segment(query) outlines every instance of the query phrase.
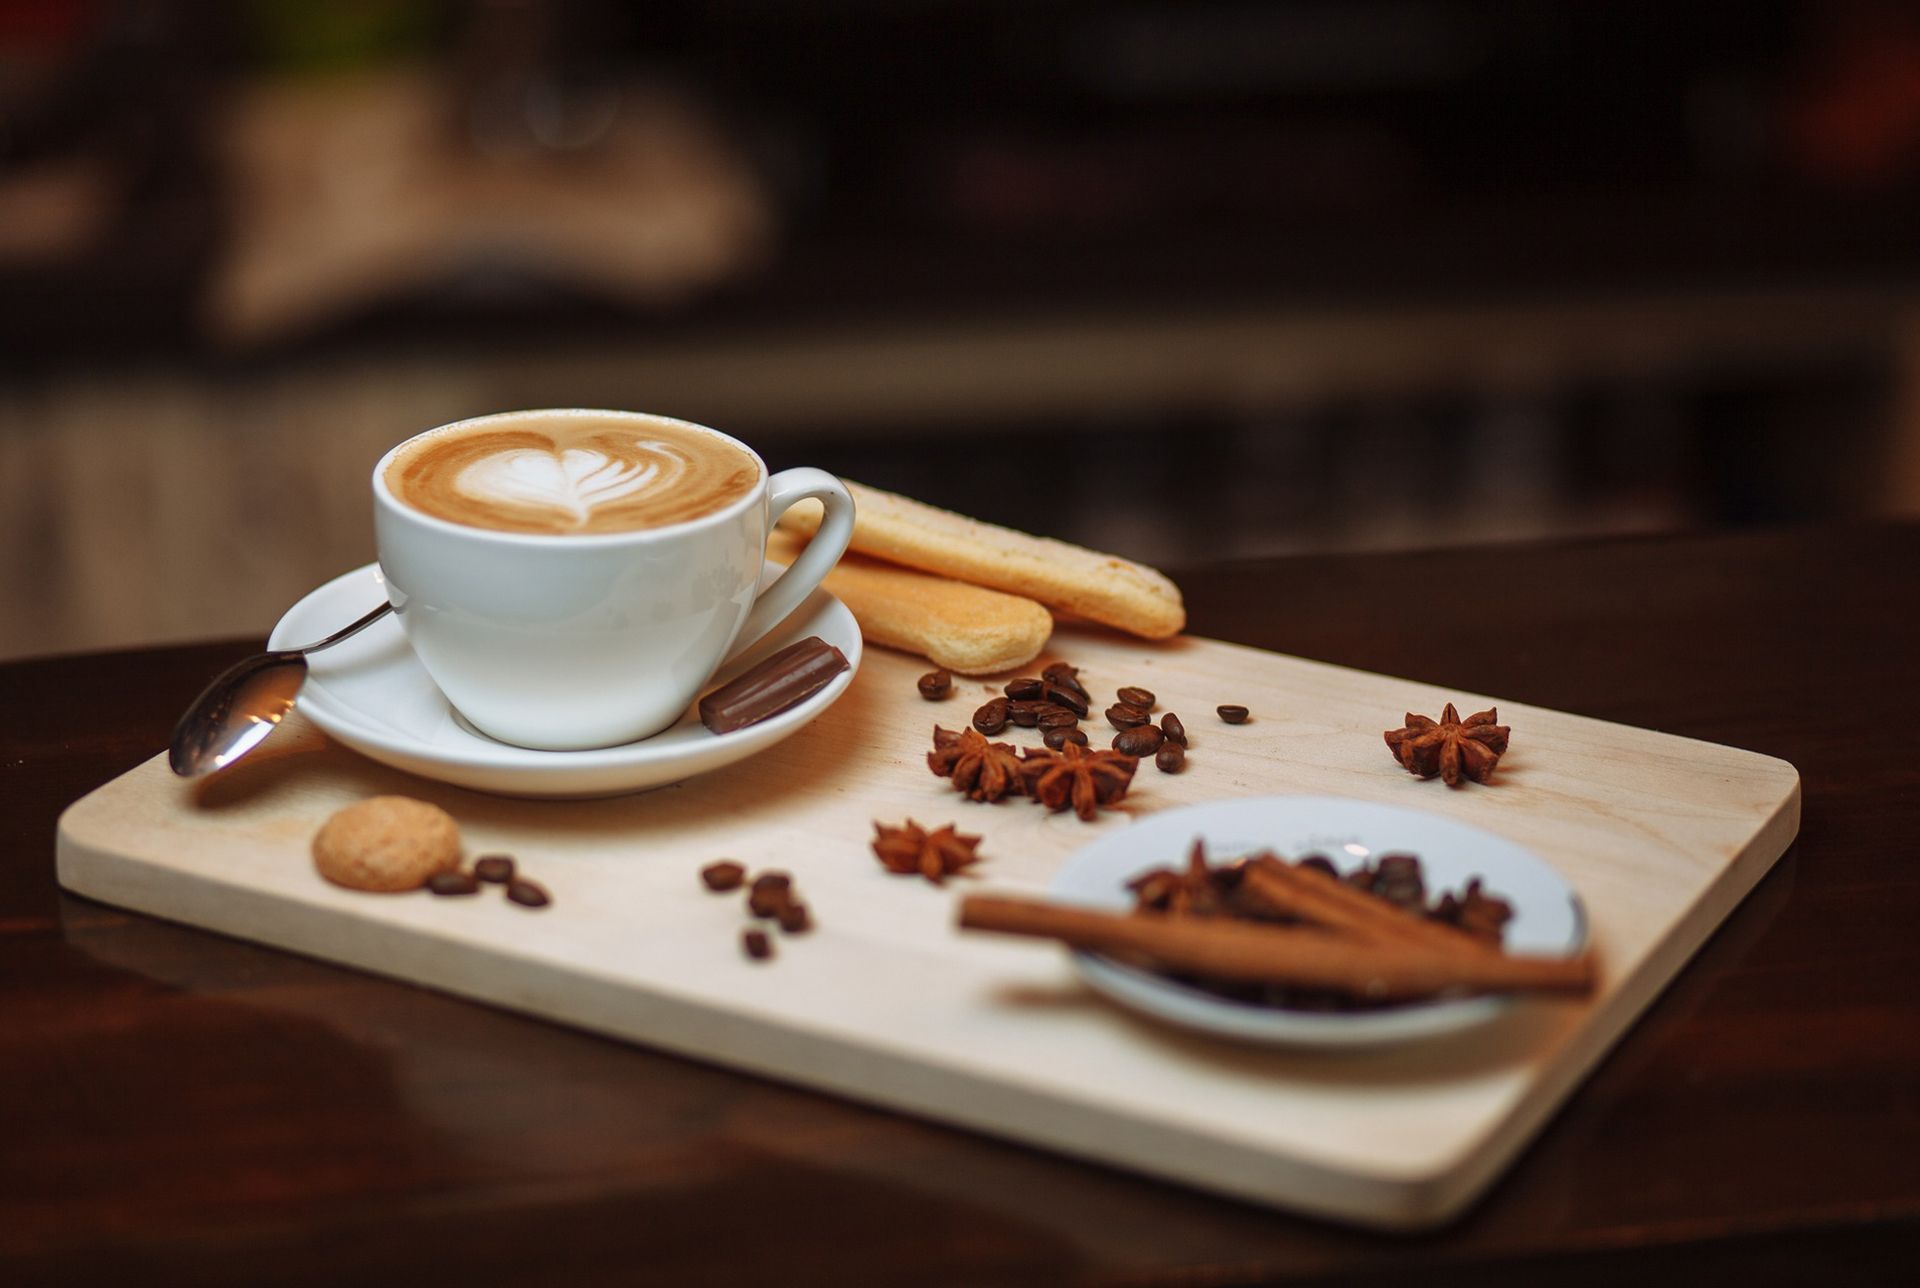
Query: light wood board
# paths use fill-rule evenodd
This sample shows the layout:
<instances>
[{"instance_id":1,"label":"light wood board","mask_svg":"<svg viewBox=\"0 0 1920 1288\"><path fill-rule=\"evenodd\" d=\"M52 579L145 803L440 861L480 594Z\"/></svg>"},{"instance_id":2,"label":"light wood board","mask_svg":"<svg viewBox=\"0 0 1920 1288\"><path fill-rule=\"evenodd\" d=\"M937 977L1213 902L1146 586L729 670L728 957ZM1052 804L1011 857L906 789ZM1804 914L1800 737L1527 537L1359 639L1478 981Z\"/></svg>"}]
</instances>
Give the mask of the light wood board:
<instances>
[{"instance_id":1,"label":"light wood board","mask_svg":"<svg viewBox=\"0 0 1920 1288\"><path fill-rule=\"evenodd\" d=\"M929 705L914 690L925 662L875 648L846 696L810 727L749 761L651 793L595 802L516 801L438 785L363 760L297 719L228 776L194 785L172 778L161 755L76 802L60 820L58 874L69 890L115 904L439 988L520 1011L1232 1195L1367 1224L1410 1229L1445 1221L1482 1191L1790 843L1800 820L1798 773L1776 758L1500 701L1514 738L1493 786L1453 789L1404 774L1380 739L1405 711L1478 710L1495 700L1191 637L1157 645L1062 630L1048 653L1077 663L1098 700L1123 683L1144 684L1184 718L1193 739L1188 771L1172 777L1143 764L1125 811L1090 825L1019 800L992 806L966 802L924 766L932 723L961 726L988 686L958 679L953 700ZM1039 890L1072 850L1137 815L1206 800L1292 792L1337 794L1430 809L1512 838L1555 864L1585 900L1603 983L1587 1001L1523 1001L1493 1025L1449 1038L1359 1054L1240 1047L1140 1020L1087 993L1055 946L955 931L958 889ZM316 826L339 805L387 791L439 802L461 821L469 853L508 850L554 894L554 906L533 913L500 900L361 895L329 886L314 873L307 848ZM777 960L752 964L739 952L743 899L706 892L696 870L719 856L790 870L819 922L811 936L777 939ZM941 888L884 873L867 849L873 821L913 819L983 833L981 880ZM1233 728L1211 714L1222 701L1250 705L1255 719Z\"/></svg>"}]
</instances>

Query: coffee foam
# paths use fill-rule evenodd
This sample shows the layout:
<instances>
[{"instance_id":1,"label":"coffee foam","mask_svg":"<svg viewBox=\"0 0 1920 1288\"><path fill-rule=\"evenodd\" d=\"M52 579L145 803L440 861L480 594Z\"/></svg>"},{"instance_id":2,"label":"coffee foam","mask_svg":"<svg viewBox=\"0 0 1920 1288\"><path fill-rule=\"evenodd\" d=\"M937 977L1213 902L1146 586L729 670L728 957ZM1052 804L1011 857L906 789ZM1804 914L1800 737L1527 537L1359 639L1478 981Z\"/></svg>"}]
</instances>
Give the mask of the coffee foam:
<instances>
[{"instance_id":1,"label":"coffee foam","mask_svg":"<svg viewBox=\"0 0 1920 1288\"><path fill-rule=\"evenodd\" d=\"M383 473L387 488L403 504L454 523L497 530L561 535L617 532L664 526L709 514L749 493L760 478L757 464L747 453L716 436L666 422L583 416L532 416L431 432L402 447Z\"/></svg>"}]
</instances>

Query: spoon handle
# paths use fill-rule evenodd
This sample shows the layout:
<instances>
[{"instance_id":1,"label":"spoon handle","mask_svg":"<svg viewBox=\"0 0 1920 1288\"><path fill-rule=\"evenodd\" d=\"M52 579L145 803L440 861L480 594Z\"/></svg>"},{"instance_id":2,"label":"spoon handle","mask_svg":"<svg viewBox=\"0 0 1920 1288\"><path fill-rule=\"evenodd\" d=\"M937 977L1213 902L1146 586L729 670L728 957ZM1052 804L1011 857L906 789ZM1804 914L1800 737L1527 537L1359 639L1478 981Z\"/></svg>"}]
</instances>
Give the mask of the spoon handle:
<instances>
[{"instance_id":1,"label":"spoon handle","mask_svg":"<svg viewBox=\"0 0 1920 1288\"><path fill-rule=\"evenodd\" d=\"M303 647L285 651L296 654L305 654L330 647L358 633L393 611L391 603L383 603L359 619L321 640Z\"/></svg>"}]
</instances>

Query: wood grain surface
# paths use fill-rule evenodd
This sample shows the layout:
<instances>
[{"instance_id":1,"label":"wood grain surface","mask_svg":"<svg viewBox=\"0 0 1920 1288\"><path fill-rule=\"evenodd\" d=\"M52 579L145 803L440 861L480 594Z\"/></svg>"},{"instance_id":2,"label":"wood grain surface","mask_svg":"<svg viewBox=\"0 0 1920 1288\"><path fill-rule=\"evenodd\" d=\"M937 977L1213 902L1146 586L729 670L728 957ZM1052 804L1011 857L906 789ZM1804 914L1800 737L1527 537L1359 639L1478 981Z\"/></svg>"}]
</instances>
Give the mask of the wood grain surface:
<instances>
[{"instance_id":1,"label":"wood grain surface","mask_svg":"<svg viewBox=\"0 0 1920 1288\"><path fill-rule=\"evenodd\" d=\"M0 1173L0 1264L14 1281L392 1282L437 1272L477 1282L702 1282L1131 1283L1672 1281L1906 1283L1920 1245L1914 1086L1920 1085L1920 1007L1913 998L1920 888L1909 840L1920 828L1920 783L1904 745L1920 709L1912 682L1920 635L1920 528L1887 527L1212 566L1182 573L1197 630L1289 652L1745 747L1798 764L1807 799L1800 840L1484 1201L1446 1231L1410 1241L1320 1225L515 1017L414 988L116 911L59 892L52 877L53 819L72 800L151 756L204 677L250 644L46 659L0 669Z\"/></svg>"}]
</instances>

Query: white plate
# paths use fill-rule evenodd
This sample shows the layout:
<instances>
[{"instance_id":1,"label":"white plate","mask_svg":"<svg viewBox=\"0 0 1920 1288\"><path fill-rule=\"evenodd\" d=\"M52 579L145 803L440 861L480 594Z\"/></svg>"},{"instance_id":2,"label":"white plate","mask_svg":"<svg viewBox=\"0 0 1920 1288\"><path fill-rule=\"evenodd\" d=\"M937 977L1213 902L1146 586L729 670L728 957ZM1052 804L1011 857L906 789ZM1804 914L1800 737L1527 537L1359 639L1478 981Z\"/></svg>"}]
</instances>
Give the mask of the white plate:
<instances>
[{"instance_id":1,"label":"white plate","mask_svg":"<svg viewBox=\"0 0 1920 1288\"><path fill-rule=\"evenodd\" d=\"M1150 868L1183 866L1194 839L1204 840L1210 862L1218 863L1269 848L1290 859L1320 852L1346 872L1377 853L1408 852L1420 856L1430 897L1480 875L1485 889L1514 905L1504 944L1512 952L1548 955L1572 955L1586 942L1585 916L1576 893L1556 871L1532 852L1491 833L1424 811L1341 797L1283 796L1215 802L1154 815L1087 845L1072 856L1050 884L1051 894L1062 901L1115 910L1131 909L1135 900L1126 883ZM1476 996L1347 1013L1298 1011L1228 1000L1090 952L1074 952L1074 964L1087 985L1124 1005L1174 1024L1236 1039L1275 1044L1338 1047L1375 1045L1455 1032L1493 1019L1512 1003L1506 996Z\"/></svg>"},{"instance_id":2,"label":"white plate","mask_svg":"<svg viewBox=\"0 0 1920 1288\"><path fill-rule=\"evenodd\" d=\"M853 615L830 593L818 589L785 623L717 675L720 682L781 647L814 634L841 650L850 668L804 702L763 722L722 736L708 732L691 709L672 727L646 740L609 748L564 752L533 750L504 744L480 734L459 717L413 655L397 620L390 615L343 643L313 655L297 708L336 740L376 760L433 779L499 794L535 797L582 797L615 795L668 784L736 762L786 738L827 709L847 689L861 662L862 640ZM281 619L269 639L271 648L296 647L325 636L387 598L379 567L370 564L330 581L301 600ZM768 563L764 580L782 571Z\"/></svg>"}]
</instances>

